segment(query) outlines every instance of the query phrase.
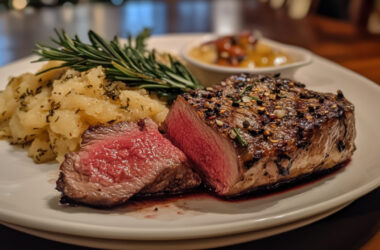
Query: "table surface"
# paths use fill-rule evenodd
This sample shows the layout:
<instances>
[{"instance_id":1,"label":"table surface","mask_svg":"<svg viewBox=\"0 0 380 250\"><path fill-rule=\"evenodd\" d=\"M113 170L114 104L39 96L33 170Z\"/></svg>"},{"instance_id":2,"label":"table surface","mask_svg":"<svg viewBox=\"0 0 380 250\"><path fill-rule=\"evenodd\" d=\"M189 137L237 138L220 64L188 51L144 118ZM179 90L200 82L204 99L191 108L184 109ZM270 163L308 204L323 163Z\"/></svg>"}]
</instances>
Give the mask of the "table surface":
<instances>
[{"instance_id":1,"label":"table surface","mask_svg":"<svg viewBox=\"0 0 380 250\"><path fill-rule=\"evenodd\" d=\"M124 38L128 32L135 34L145 26L152 27L154 34L161 34L181 32L232 32L242 30L260 30L264 36L278 41L303 47L361 74L380 85L380 36L368 34L365 29L343 22L311 14L300 20L290 19L285 8L274 10L259 1L205 1L182 1L168 0L160 1L129 2L119 7L101 3L38 9L26 9L22 11L0 12L0 66L31 54L34 44L38 41L48 41L55 27L64 28L71 34L75 33L84 38L88 30L92 29L107 38L111 38L116 34ZM236 245L229 248L238 249L364 249L380 249L380 187L335 214L305 227L257 241ZM64 249L85 249L80 247L49 241L15 231L0 225L0 238L2 242L2 249Z\"/></svg>"}]
</instances>

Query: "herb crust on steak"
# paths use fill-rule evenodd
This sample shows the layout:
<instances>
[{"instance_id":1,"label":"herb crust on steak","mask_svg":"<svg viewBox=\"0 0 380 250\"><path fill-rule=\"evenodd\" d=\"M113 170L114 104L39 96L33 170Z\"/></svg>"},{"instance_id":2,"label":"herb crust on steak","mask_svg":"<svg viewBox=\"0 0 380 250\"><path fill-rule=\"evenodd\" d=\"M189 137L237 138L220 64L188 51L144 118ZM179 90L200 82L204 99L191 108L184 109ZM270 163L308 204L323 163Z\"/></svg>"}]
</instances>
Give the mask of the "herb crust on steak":
<instances>
[{"instance_id":1,"label":"herb crust on steak","mask_svg":"<svg viewBox=\"0 0 380 250\"><path fill-rule=\"evenodd\" d=\"M321 93L306 89L304 84L294 81L273 76L241 74L236 76L231 76L216 86L183 94L174 103L166 119L164 126L169 138L197 165L196 169L206 183L214 189L220 195L232 196L247 192L258 187L297 178L303 175L331 168L349 159L355 150L354 141L356 135L354 113L354 106L346 99L340 90L337 94L327 93Z\"/></svg>"}]
</instances>

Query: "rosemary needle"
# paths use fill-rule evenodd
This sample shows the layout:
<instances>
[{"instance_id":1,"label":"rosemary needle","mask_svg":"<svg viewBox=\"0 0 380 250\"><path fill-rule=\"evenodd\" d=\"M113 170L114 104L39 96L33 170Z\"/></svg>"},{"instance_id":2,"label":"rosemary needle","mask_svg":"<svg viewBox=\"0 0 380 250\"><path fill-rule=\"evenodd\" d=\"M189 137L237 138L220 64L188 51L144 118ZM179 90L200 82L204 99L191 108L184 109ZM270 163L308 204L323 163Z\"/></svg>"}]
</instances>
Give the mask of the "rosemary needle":
<instances>
[{"instance_id":1,"label":"rosemary needle","mask_svg":"<svg viewBox=\"0 0 380 250\"><path fill-rule=\"evenodd\" d=\"M202 87L195 78L181 62L168 55L170 63L167 65L157 60L155 50L146 50L146 40L150 35L150 29L145 29L137 35L135 39L129 36L128 41L125 45L121 45L117 36L111 41L107 42L99 35L93 31L88 31L89 44L81 41L78 36L69 37L64 30L59 31L55 29L56 39L50 39L58 47L55 47L38 43L34 52L41 57L34 62L57 60L63 61L63 64L57 67L52 67L38 73L39 74L55 69L65 67L70 67L79 71L85 71L95 67L101 66L104 68L107 79L121 81L127 85L133 87L140 87L154 92L170 101L175 99L178 94Z\"/></svg>"},{"instance_id":2,"label":"rosemary needle","mask_svg":"<svg viewBox=\"0 0 380 250\"><path fill-rule=\"evenodd\" d=\"M247 142L242 138L240 132L238 128L233 128L234 133L235 132L237 137L236 137L238 141L241 145L245 147L248 146Z\"/></svg>"}]
</instances>

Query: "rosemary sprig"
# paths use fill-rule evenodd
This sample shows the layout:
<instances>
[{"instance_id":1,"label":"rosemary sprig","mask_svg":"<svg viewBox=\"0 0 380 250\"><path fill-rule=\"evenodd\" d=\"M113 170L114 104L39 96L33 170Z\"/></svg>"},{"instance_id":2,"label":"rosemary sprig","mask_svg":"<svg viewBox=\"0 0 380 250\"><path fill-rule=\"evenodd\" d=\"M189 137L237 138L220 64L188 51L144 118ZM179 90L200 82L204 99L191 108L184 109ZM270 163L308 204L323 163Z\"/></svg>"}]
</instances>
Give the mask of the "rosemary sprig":
<instances>
[{"instance_id":1,"label":"rosemary sprig","mask_svg":"<svg viewBox=\"0 0 380 250\"><path fill-rule=\"evenodd\" d=\"M81 41L78 36L69 37L64 30L60 31L55 29L57 39L51 39L58 47L38 43L34 52L41 57L34 62L57 60L65 62L60 66L47 69L38 73L39 74L55 69L65 67L70 67L79 71L84 71L99 66L103 66L107 79L121 81L131 87L139 87L155 92L161 96L166 97L169 101L174 99L177 95L184 92L202 87L195 78L181 62L168 55L171 64L167 65L156 60L156 53L154 50L148 51L145 44L146 40L150 35L150 29L145 29L133 40L132 36L128 36L128 41L125 45L121 45L116 35L113 40L108 42L92 30L88 32L90 43L88 44Z\"/></svg>"}]
</instances>

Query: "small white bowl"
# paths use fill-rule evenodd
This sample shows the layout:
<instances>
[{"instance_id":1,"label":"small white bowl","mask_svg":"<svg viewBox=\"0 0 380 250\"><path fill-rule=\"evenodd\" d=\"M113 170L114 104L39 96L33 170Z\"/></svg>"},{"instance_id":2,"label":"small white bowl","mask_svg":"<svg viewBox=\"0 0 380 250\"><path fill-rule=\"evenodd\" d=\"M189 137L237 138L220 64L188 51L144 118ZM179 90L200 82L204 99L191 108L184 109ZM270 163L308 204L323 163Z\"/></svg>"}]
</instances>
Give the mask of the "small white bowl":
<instances>
[{"instance_id":1,"label":"small white bowl","mask_svg":"<svg viewBox=\"0 0 380 250\"><path fill-rule=\"evenodd\" d=\"M284 44L264 38L259 38L262 42L277 50L284 52L290 56L293 62L284 65L267 67L260 67L252 69L240 67L232 67L209 64L198 60L189 56L189 53L192 48L199 46L204 43L218 38L219 36L210 34L197 39L186 45L181 49L180 54L187 63L190 70L204 86L210 86L218 83L227 77L233 74L246 73L259 74L274 74L281 73L281 77L291 77L298 68L305 66L311 63L312 59L311 53L308 50L294 46Z\"/></svg>"}]
</instances>

